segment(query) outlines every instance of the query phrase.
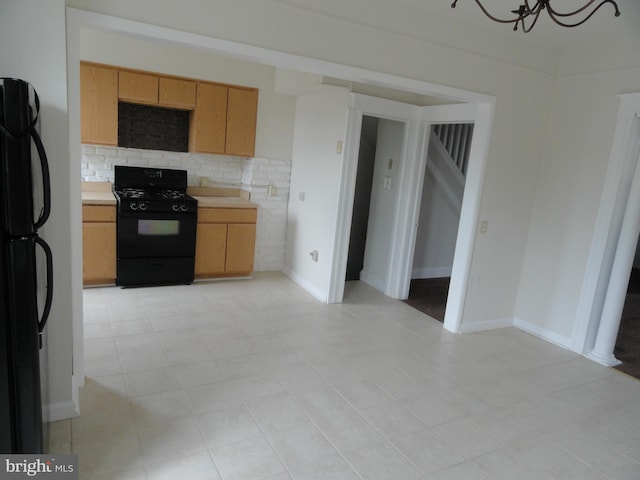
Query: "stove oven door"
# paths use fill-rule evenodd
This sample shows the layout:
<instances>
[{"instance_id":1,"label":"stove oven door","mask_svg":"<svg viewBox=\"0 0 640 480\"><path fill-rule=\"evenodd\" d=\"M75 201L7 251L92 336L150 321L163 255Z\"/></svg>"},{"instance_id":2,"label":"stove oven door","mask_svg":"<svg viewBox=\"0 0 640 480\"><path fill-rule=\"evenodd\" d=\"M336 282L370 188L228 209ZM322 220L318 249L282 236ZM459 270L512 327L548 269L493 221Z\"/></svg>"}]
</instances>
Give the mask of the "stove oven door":
<instances>
[{"instance_id":1,"label":"stove oven door","mask_svg":"<svg viewBox=\"0 0 640 480\"><path fill-rule=\"evenodd\" d=\"M188 283L193 282L197 213L147 212L119 212L117 220L117 284L124 286Z\"/></svg>"}]
</instances>

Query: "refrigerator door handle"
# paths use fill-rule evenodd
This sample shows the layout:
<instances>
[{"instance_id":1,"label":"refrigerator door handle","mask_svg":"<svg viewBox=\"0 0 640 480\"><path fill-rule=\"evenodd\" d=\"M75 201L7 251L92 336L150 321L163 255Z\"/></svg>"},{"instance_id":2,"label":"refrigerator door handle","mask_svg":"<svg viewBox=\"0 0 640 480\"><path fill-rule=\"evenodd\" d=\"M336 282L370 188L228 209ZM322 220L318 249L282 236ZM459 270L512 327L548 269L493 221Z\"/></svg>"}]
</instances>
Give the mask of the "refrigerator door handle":
<instances>
[{"instance_id":1,"label":"refrigerator door handle","mask_svg":"<svg viewBox=\"0 0 640 480\"><path fill-rule=\"evenodd\" d=\"M38 322L39 331L41 334L44 329L48 319L51 307L53 294L53 263L51 247L38 235L34 235L35 242L39 244L45 252L46 260L46 298L41 317Z\"/></svg>"},{"instance_id":2,"label":"refrigerator door handle","mask_svg":"<svg viewBox=\"0 0 640 480\"><path fill-rule=\"evenodd\" d=\"M36 230L44 225L49 217L51 204L50 196L50 179L48 162L45 150L41 139L36 129L39 117L40 109L40 103L37 93L33 89L35 108L35 115L28 127L17 134L12 133L0 123L0 134L4 135L8 138L14 140L21 137L26 134L29 134L33 141L37 150L42 173L43 187L43 207L38 220L33 224Z\"/></svg>"},{"instance_id":3,"label":"refrigerator door handle","mask_svg":"<svg viewBox=\"0 0 640 480\"><path fill-rule=\"evenodd\" d=\"M34 225L36 229L42 227L49 217L51 201L50 200L50 183L48 162L44 147L40 137L34 126L32 126L30 133L36 147L42 171L43 191L43 208L39 218Z\"/></svg>"}]
</instances>

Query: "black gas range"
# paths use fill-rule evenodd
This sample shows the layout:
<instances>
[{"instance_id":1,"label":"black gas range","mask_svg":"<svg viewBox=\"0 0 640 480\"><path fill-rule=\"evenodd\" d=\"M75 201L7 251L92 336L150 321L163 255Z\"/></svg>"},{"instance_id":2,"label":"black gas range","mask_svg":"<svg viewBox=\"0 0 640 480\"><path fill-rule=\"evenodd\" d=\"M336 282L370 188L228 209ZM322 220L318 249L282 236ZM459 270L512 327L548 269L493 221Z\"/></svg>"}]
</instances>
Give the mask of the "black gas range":
<instances>
[{"instance_id":1,"label":"black gas range","mask_svg":"<svg viewBox=\"0 0 640 480\"><path fill-rule=\"evenodd\" d=\"M165 169L145 167L115 166L115 176L113 190L117 200L117 273L116 284L125 287L156 285L186 284L193 283L197 216L197 201L186 193L187 185L187 172L183 170Z\"/></svg>"}]
</instances>

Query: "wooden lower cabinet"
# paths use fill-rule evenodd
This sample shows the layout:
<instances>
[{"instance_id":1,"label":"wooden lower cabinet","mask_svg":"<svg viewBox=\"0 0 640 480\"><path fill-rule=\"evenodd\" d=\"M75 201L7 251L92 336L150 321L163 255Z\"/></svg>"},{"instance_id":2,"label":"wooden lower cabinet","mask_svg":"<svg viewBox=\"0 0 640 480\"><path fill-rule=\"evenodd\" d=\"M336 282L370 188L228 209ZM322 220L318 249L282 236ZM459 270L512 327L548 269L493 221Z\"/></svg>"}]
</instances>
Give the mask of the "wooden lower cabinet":
<instances>
[{"instance_id":1,"label":"wooden lower cabinet","mask_svg":"<svg viewBox=\"0 0 640 480\"><path fill-rule=\"evenodd\" d=\"M243 273L253 271L255 246L256 228L256 224L229 224L227 227L227 239L226 262L225 271L229 273Z\"/></svg>"},{"instance_id":2,"label":"wooden lower cabinet","mask_svg":"<svg viewBox=\"0 0 640 480\"><path fill-rule=\"evenodd\" d=\"M253 271L255 244L257 211L253 209L201 208L198 213L198 221L196 241L195 272L196 278L208 278L249 275Z\"/></svg>"},{"instance_id":3,"label":"wooden lower cabinet","mask_svg":"<svg viewBox=\"0 0 640 480\"><path fill-rule=\"evenodd\" d=\"M83 285L111 284L116 282L116 233L115 206L83 206Z\"/></svg>"},{"instance_id":4,"label":"wooden lower cabinet","mask_svg":"<svg viewBox=\"0 0 640 480\"><path fill-rule=\"evenodd\" d=\"M197 226L195 262L195 273L196 277L203 277L220 274L225 272L227 225L223 224L217 224L199 223Z\"/></svg>"},{"instance_id":5,"label":"wooden lower cabinet","mask_svg":"<svg viewBox=\"0 0 640 480\"><path fill-rule=\"evenodd\" d=\"M250 275L253 271L256 230L257 209L201 208L198 213L199 217L196 237L195 278L209 278ZM116 206L83 205L83 285L114 284L116 279Z\"/></svg>"}]
</instances>

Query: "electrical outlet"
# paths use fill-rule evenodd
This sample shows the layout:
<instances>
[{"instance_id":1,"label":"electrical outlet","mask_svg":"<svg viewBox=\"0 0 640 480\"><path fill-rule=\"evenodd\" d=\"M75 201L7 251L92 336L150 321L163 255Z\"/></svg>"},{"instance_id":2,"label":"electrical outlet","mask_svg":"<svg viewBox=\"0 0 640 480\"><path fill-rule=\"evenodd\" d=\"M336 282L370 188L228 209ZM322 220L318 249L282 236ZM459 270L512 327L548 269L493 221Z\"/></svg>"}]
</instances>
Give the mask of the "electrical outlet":
<instances>
[{"instance_id":1,"label":"electrical outlet","mask_svg":"<svg viewBox=\"0 0 640 480\"><path fill-rule=\"evenodd\" d=\"M480 232L481 234L485 234L487 233L488 225L488 221L484 220L483 220L480 225Z\"/></svg>"},{"instance_id":2,"label":"electrical outlet","mask_svg":"<svg viewBox=\"0 0 640 480\"><path fill-rule=\"evenodd\" d=\"M269 185L268 190L268 196L270 197L277 196L277 187L274 185Z\"/></svg>"}]
</instances>

